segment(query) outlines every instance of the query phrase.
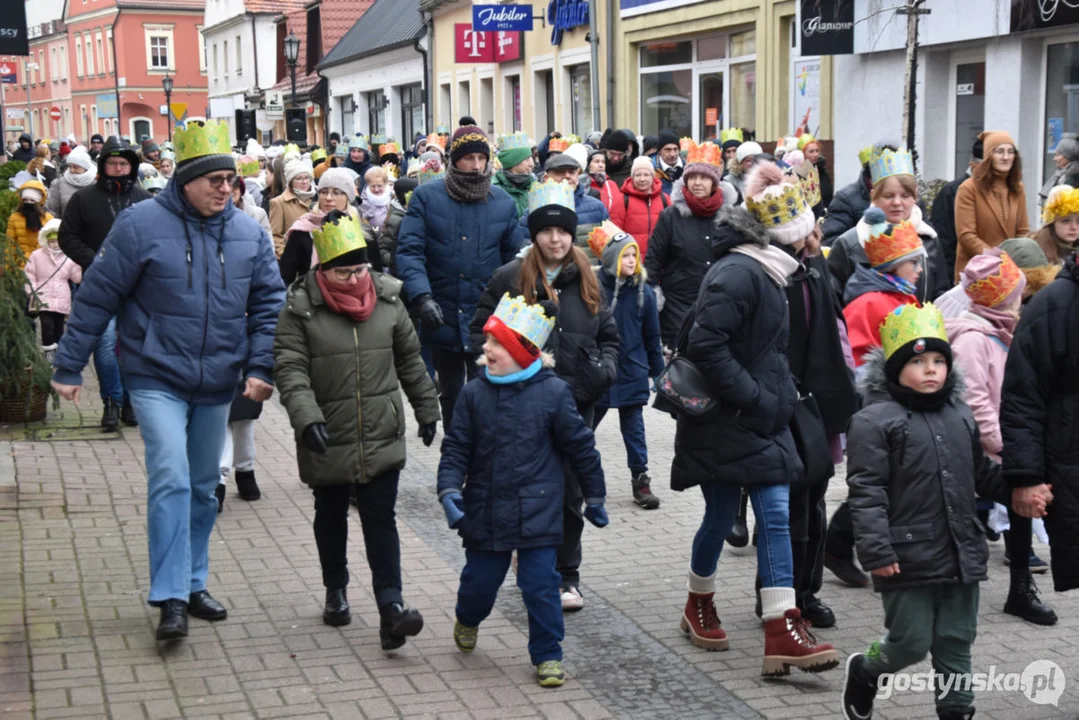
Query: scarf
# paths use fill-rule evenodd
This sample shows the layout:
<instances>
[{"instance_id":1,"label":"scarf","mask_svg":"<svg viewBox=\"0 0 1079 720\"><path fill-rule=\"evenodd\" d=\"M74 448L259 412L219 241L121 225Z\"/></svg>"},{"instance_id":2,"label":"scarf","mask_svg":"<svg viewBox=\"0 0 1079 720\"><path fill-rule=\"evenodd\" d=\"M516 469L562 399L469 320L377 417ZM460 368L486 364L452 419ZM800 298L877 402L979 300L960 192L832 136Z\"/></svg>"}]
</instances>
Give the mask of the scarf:
<instances>
[{"instance_id":1,"label":"scarf","mask_svg":"<svg viewBox=\"0 0 1079 720\"><path fill-rule=\"evenodd\" d=\"M890 381L887 382L888 390L891 396L904 407L913 412L930 412L937 411L944 407L950 400L956 381L953 367L941 388L933 393L922 393Z\"/></svg>"},{"instance_id":2,"label":"scarf","mask_svg":"<svg viewBox=\"0 0 1079 720\"><path fill-rule=\"evenodd\" d=\"M96 179L96 175L90 172L86 172L77 175L72 173L70 170L66 170L63 176L68 183L77 188L83 188L92 185Z\"/></svg>"},{"instance_id":3,"label":"scarf","mask_svg":"<svg viewBox=\"0 0 1079 720\"><path fill-rule=\"evenodd\" d=\"M877 270L872 270L879 276L895 288L899 292L917 297L917 289L915 285L897 276Z\"/></svg>"},{"instance_id":4,"label":"scarf","mask_svg":"<svg viewBox=\"0 0 1079 720\"><path fill-rule=\"evenodd\" d=\"M485 200L491 187L492 165L489 161L484 172L463 172L459 170L451 163L446 167L445 182L446 189L451 199L460 203L473 203Z\"/></svg>"},{"instance_id":5,"label":"scarf","mask_svg":"<svg viewBox=\"0 0 1079 720\"><path fill-rule=\"evenodd\" d=\"M32 231L40 231L42 225L41 210L36 203L28 202L23 202L20 208L20 212L24 216L26 229Z\"/></svg>"},{"instance_id":6,"label":"scarf","mask_svg":"<svg viewBox=\"0 0 1079 720\"><path fill-rule=\"evenodd\" d=\"M1018 315L1010 312L1006 312L983 306L972 303L968 309L969 312L987 321L995 328L1004 332L1007 338L1006 344L1010 347L1012 337L1011 337L1018 322Z\"/></svg>"},{"instance_id":7,"label":"scarf","mask_svg":"<svg viewBox=\"0 0 1079 720\"><path fill-rule=\"evenodd\" d=\"M788 286L788 279L799 267L799 262L781 248L771 245L763 247L754 243L747 243L732 248L730 252L739 253L751 257L761 265L768 276L778 287L782 288Z\"/></svg>"},{"instance_id":8,"label":"scarf","mask_svg":"<svg viewBox=\"0 0 1079 720\"><path fill-rule=\"evenodd\" d=\"M293 188L291 191L295 196L305 202L309 202L315 196L316 192L314 188L304 191Z\"/></svg>"},{"instance_id":9,"label":"scarf","mask_svg":"<svg viewBox=\"0 0 1079 720\"><path fill-rule=\"evenodd\" d=\"M702 199L695 196L687 187L683 186L682 191L683 197L694 216L705 218L713 218L723 204L723 194L717 187L709 197Z\"/></svg>"},{"instance_id":10,"label":"scarf","mask_svg":"<svg viewBox=\"0 0 1079 720\"><path fill-rule=\"evenodd\" d=\"M380 229L384 223L388 214L392 191L387 188L384 190L382 195L375 195L369 191L369 187L365 187L361 194L362 203L361 210L361 214L375 229Z\"/></svg>"},{"instance_id":11,"label":"scarf","mask_svg":"<svg viewBox=\"0 0 1079 720\"><path fill-rule=\"evenodd\" d=\"M549 284L553 284L555 280L561 272L563 266L559 266L559 267L553 270L545 270L546 277Z\"/></svg>"},{"instance_id":12,"label":"scarf","mask_svg":"<svg viewBox=\"0 0 1079 720\"><path fill-rule=\"evenodd\" d=\"M323 270L319 269L315 274L316 280L327 306L335 313L349 316L356 322L361 323L367 320L374 310L377 303L377 296L372 277L369 272L354 285L341 286L336 284L331 285L326 278Z\"/></svg>"},{"instance_id":13,"label":"scarf","mask_svg":"<svg viewBox=\"0 0 1079 720\"><path fill-rule=\"evenodd\" d=\"M496 385L506 385L527 380L536 375L542 368L542 358L537 358L530 366L511 374L500 376L491 375L489 368L484 368L486 378L492 383Z\"/></svg>"},{"instance_id":14,"label":"scarf","mask_svg":"<svg viewBox=\"0 0 1079 720\"><path fill-rule=\"evenodd\" d=\"M590 174L590 178L594 187L598 189L602 189L605 185L608 180L607 173L601 172L597 173Z\"/></svg>"},{"instance_id":15,"label":"scarf","mask_svg":"<svg viewBox=\"0 0 1079 720\"><path fill-rule=\"evenodd\" d=\"M502 174L505 180L512 185L517 188L524 190L530 189L531 185L536 182L535 177L532 173L512 173L504 171Z\"/></svg>"}]
</instances>

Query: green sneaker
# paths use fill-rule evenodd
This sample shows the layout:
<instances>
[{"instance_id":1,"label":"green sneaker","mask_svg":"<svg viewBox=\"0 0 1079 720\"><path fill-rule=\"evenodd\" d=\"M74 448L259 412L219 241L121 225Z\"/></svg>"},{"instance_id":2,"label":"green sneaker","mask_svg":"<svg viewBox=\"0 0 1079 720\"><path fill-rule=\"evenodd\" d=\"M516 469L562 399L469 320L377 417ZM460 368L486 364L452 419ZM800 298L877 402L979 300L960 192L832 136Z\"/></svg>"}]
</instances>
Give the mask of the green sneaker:
<instances>
[{"instance_id":1,"label":"green sneaker","mask_svg":"<svg viewBox=\"0 0 1079 720\"><path fill-rule=\"evenodd\" d=\"M463 625L457 620L454 629L454 638L456 646L461 652L470 653L475 649L477 643L478 627L468 627Z\"/></svg>"},{"instance_id":2,"label":"green sneaker","mask_svg":"<svg viewBox=\"0 0 1079 720\"><path fill-rule=\"evenodd\" d=\"M537 667L538 684L542 687L560 687L564 685L564 674L561 661L555 660L541 662Z\"/></svg>"}]
</instances>

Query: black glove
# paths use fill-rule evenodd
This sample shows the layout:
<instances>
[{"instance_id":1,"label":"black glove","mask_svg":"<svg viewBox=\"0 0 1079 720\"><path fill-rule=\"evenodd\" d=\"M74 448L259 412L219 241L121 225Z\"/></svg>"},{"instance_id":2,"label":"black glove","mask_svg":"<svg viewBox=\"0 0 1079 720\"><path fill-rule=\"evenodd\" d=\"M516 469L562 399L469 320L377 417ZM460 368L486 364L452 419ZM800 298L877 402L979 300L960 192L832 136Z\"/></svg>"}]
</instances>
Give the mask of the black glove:
<instances>
[{"instance_id":1,"label":"black glove","mask_svg":"<svg viewBox=\"0 0 1079 720\"><path fill-rule=\"evenodd\" d=\"M432 330L441 327L444 323L443 313L441 307L433 299L430 295L424 295L417 299L416 306L416 314L425 327Z\"/></svg>"},{"instance_id":2,"label":"black glove","mask_svg":"<svg viewBox=\"0 0 1079 720\"><path fill-rule=\"evenodd\" d=\"M437 422L433 422L431 423L425 424L420 427L420 433L423 443L426 447L430 447L437 433Z\"/></svg>"},{"instance_id":3,"label":"black glove","mask_svg":"<svg viewBox=\"0 0 1079 720\"><path fill-rule=\"evenodd\" d=\"M302 435L302 441L304 445L309 451L320 454L327 453L328 434L324 423L312 423L305 428Z\"/></svg>"}]
</instances>

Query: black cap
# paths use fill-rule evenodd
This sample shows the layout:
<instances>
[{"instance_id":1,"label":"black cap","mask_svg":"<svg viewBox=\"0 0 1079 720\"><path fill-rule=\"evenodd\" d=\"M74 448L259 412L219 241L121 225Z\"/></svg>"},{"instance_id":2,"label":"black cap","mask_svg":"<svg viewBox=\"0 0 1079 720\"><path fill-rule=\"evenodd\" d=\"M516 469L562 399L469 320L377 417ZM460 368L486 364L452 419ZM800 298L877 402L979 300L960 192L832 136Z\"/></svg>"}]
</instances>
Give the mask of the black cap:
<instances>
[{"instance_id":1,"label":"black cap","mask_svg":"<svg viewBox=\"0 0 1079 720\"><path fill-rule=\"evenodd\" d=\"M96 133L92 135L90 142L93 143L95 142L104 143L104 139L102 135Z\"/></svg>"},{"instance_id":2,"label":"black cap","mask_svg":"<svg viewBox=\"0 0 1079 720\"><path fill-rule=\"evenodd\" d=\"M669 129L665 129L659 133L657 147L660 151L666 146L672 144L676 146L680 146L679 139L675 132Z\"/></svg>"}]
</instances>

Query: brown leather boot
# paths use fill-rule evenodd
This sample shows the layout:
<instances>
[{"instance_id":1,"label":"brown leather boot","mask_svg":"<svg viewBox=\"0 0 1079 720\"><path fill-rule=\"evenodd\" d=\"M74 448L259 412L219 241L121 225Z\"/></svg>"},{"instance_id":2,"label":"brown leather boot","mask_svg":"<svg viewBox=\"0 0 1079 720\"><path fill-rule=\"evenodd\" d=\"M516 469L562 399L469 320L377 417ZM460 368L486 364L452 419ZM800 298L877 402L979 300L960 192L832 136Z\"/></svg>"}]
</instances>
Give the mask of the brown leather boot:
<instances>
[{"instance_id":1,"label":"brown leather boot","mask_svg":"<svg viewBox=\"0 0 1079 720\"><path fill-rule=\"evenodd\" d=\"M794 666L805 672L820 672L837 667L839 663L837 652L831 644L817 642L816 638L810 633L806 622L797 608L787 609L783 617L765 622L765 642L762 676L785 676L790 674L790 667Z\"/></svg>"},{"instance_id":2,"label":"brown leather boot","mask_svg":"<svg viewBox=\"0 0 1079 720\"><path fill-rule=\"evenodd\" d=\"M713 601L714 593L696 593L690 592L688 598L680 624L682 631L688 635L691 643L695 646L711 651L728 649L728 640L726 632L722 629Z\"/></svg>"}]
</instances>

